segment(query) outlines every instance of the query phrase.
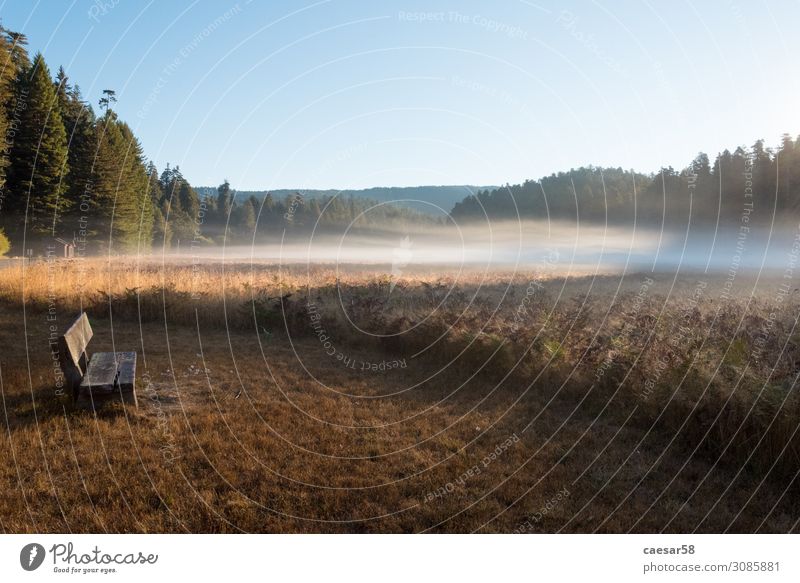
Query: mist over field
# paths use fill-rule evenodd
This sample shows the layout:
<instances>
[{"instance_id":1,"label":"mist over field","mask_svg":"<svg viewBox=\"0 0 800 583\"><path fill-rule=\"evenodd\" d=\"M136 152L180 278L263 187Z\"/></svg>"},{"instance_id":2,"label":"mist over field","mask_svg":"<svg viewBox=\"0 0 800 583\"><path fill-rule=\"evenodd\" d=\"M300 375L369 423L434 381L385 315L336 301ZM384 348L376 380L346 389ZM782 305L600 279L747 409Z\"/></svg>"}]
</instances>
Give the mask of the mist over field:
<instances>
[{"instance_id":1,"label":"mist over field","mask_svg":"<svg viewBox=\"0 0 800 583\"><path fill-rule=\"evenodd\" d=\"M287 237L253 245L216 245L173 255L179 257L193 257L195 261L225 259L292 263L359 264L393 266L412 271L415 267L434 266L471 269L506 270L512 269L548 271L554 273L610 273L622 271L690 272L701 271L713 274L735 270L766 271L783 270L795 266L800 248L800 231L787 227L753 227L743 231L727 225L715 229L700 227L681 230L674 228L661 230L646 226L637 228L562 221L497 221L488 223L385 230L366 233L348 232L339 235L310 233L307 237Z\"/></svg>"}]
</instances>

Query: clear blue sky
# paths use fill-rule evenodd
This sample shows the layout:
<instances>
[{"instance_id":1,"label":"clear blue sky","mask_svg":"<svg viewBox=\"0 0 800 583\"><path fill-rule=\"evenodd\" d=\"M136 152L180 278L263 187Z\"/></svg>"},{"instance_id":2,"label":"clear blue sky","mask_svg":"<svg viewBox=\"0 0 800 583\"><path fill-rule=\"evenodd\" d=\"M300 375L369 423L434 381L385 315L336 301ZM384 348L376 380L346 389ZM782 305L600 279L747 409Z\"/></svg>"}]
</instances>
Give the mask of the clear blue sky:
<instances>
[{"instance_id":1,"label":"clear blue sky","mask_svg":"<svg viewBox=\"0 0 800 583\"><path fill-rule=\"evenodd\" d=\"M110 0L64 2L9 0L0 3L3 26L27 34L31 51L42 50L53 72L62 64L94 105L104 87L118 91L117 112L132 125L148 156L161 168L170 161L195 185L215 185L227 177L236 188L350 188L383 185L511 183L587 164L620 166L652 172L662 165L684 166L700 149L710 153L763 138L772 146L783 132L800 133L800 78L796 46L800 2L593 2L461 1L221 1L169 2Z\"/></svg>"}]
</instances>

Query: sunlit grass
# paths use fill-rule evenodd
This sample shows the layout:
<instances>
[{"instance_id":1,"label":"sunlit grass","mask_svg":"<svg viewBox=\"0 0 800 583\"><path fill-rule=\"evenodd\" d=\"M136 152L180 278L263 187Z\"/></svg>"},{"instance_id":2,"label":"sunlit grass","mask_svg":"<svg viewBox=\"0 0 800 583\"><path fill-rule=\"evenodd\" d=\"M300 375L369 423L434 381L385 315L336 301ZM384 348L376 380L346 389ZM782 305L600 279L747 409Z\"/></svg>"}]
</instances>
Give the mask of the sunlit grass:
<instances>
[{"instance_id":1,"label":"sunlit grass","mask_svg":"<svg viewBox=\"0 0 800 583\"><path fill-rule=\"evenodd\" d=\"M739 469L746 484L767 478L757 502L738 518L736 530L754 529L778 498L774 498L799 465L796 425L800 404L792 385L800 355L792 330L798 307L794 299L772 306L769 293L720 302L711 280L699 302L686 303L697 287L689 280L674 287L666 274L641 294L641 276L557 278L534 272L407 271L393 282L383 267L165 262L125 258L12 265L0 271L1 313L8 346L0 356L5 411L10 423L0 442L0 505L5 530L157 530L412 531L432 527L509 478L506 485L466 516L441 528L466 531L504 511L488 530L512 531L552 495L587 471L564 506L541 529L592 530L619 502L611 495L595 498L590 512L571 520L612 474L619 495L637 486L644 466L655 464L655 474L603 528L616 532L631 528L666 483L683 470L702 476L717 461L707 487L670 527L692 529ZM54 396L48 315L54 312L62 329L83 308L90 314L96 334L92 349L136 349L140 354L139 411L110 408L95 419ZM435 504L418 504L427 494L450 482L515 433L521 440L483 476ZM636 529L659 530L692 492L694 480L678 480L674 490ZM747 488L734 488L705 527L718 530L728 526L750 496ZM405 362L403 369L365 371L343 365L320 341L314 313L336 352L357 363ZM783 513L769 529L781 530L798 515L794 498L783 497ZM27 345L10 338L21 326L23 304L29 319ZM349 518L388 515L409 508L394 518L339 524ZM523 495L549 468L557 466L535 494ZM18 471L32 511L17 493ZM44 450L55 484L41 472ZM546 442L540 463L525 461ZM643 461L624 465L636 446ZM398 487L374 487L402 480ZM289 515L333 522L309 522Z\"/></svg>"}]
</instances>

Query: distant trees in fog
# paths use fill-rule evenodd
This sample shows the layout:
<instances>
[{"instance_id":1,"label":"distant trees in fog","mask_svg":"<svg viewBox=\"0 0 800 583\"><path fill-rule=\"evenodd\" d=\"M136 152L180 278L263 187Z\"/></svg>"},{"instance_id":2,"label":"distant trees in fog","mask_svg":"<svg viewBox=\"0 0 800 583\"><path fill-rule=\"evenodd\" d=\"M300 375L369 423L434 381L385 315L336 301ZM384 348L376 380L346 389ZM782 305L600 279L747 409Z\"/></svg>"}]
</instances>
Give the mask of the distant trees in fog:
<instances>
[{"instance_id":1,"label":"distant trees in fog","mask_svg":"<svg viewBox=\"0 0 800 583\"><path fill-rule=\"evenodd\" d=\"M156 247L179 248L216 244L232 245L257 243L295 234L306 234L312 230L328 233L332 230L341 233L347 228L358 229L401 227L413 224L438 224L436 220L411 209L376 203L368 199L330 196L307 199L299 193L293 193L279 199L268 193L261 197L252 195L240 197L226 179L216 190L216 194L200 196L182 175L179 168L166 168L161 174L151 162L147 167L149 200L154 211L153 242Z\"/></svg>"},{"instance_id":2,"label":"distant trees in fog","mask_svg":"<svg viewBox=\"0 0 800 583\"><path fill-rule=\"evenodd\" d=\"M671 226L686 225L689 220L694 224L723 224L741 221L744 215L754 222L771 222L774 213L777 221L800 220L800 136L795 140L785 134L776 149L766 148L761 139L749 148L740 147L720 153L712 164L706 154L701 153L682 170L667 167L654 174L646 174L615 168L583 167L518 184L480 192L456 204L451 213L452 218L460 221L471 220L530 218L619 223L632 224L634 220L647 224Z\"/></svg>"},{"instance_id":3,"label":"distant trees in fog","mask_svg":"<svg viewBox=\"0 0 800 583\"><path fill-rule=\"evenodd\" d=\"M206 195L200 200L204 215L201 230L204 236L215 243L246 244L297 234L343 232L347 229L356 231L368 229L402 228L414 225L439 225L440 221L413 209L377 202L369 199L347 196L327 195L317 198L303 196L300 192L291 193L282 198L266 193L262 196L239 196L226 181L218 187L216 196Z\"/></svg>"}]
</instances>

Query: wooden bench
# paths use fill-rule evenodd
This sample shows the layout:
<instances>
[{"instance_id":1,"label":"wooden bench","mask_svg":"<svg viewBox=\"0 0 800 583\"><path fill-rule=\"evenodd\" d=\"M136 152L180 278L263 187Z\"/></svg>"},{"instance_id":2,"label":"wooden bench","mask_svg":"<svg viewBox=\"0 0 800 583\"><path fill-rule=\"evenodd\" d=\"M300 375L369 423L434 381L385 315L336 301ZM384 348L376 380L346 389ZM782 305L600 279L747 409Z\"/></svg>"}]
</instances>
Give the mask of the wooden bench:
<instances>
[{"instance_id":1,"label":"wooden bench","mask_svg":"<svg viewBox=\"0 0 800 583\"><path fill-rule=\"evenodd\" d=\"M93 335L89 320L83 312L59 339L59 362L76 406L97 408L109 400L121 399L124 403L138 406L135 389L136 352L104 352L96 353L90 357L87 351L87 346Z\"/></svg>"}]
</instances>

